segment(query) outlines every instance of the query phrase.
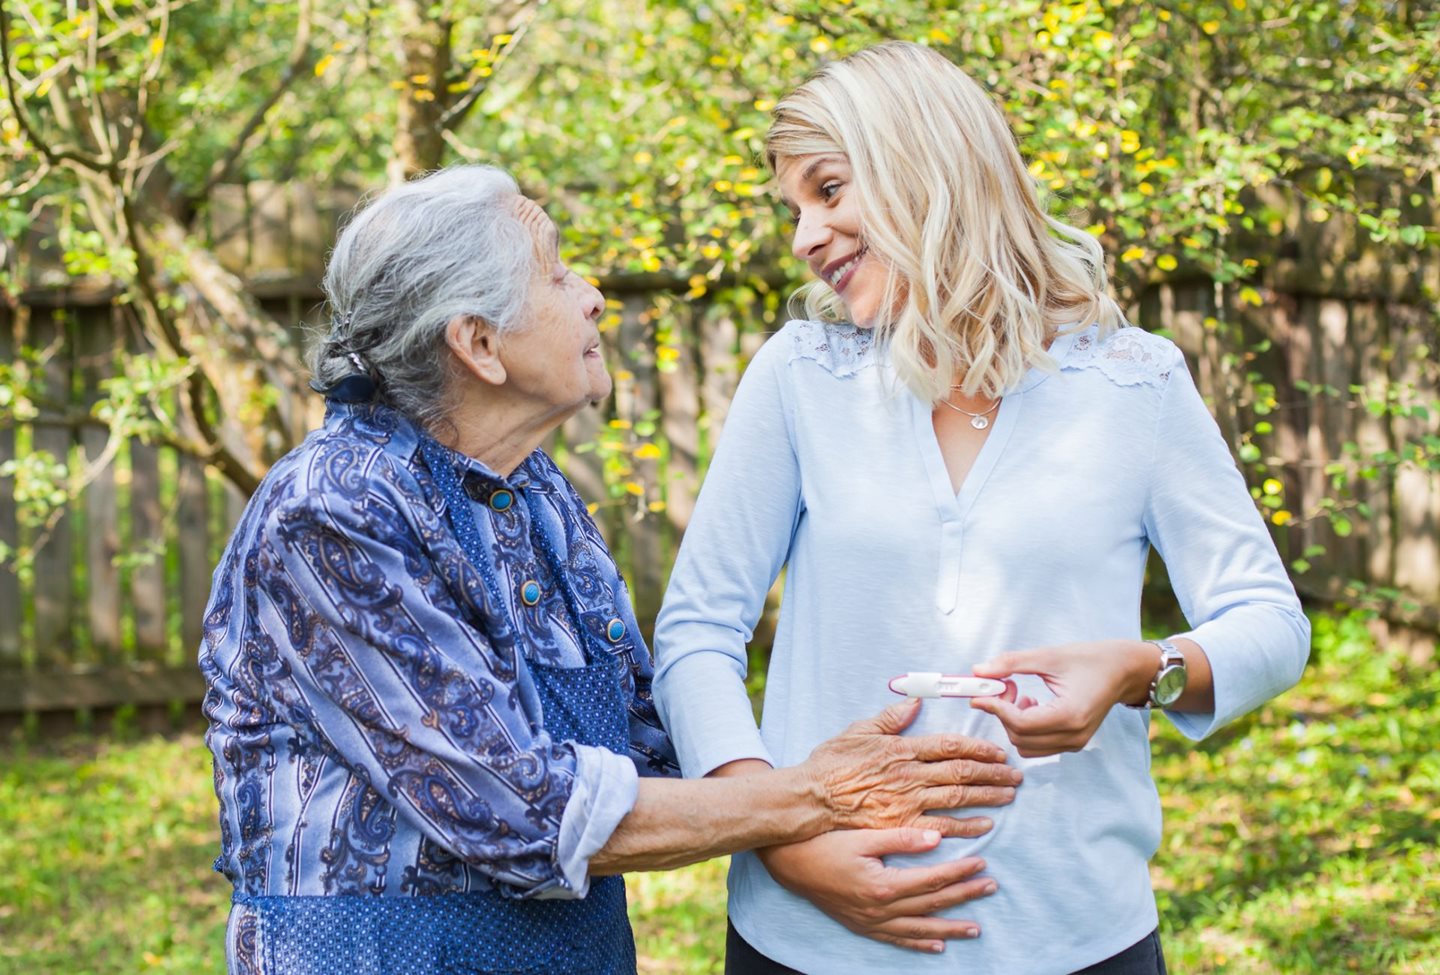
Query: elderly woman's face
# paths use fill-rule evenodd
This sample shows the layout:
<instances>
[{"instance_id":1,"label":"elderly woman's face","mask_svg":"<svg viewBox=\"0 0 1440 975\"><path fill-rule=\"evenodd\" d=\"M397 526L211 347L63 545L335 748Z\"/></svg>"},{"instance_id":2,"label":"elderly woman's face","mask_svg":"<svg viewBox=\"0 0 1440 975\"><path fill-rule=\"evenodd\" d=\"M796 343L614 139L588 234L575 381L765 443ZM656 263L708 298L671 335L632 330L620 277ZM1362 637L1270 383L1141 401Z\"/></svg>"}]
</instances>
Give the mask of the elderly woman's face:
<instances>
[{"instance_id":1,"label":"elderly woman's face","mask_svg":"<svg viewBox=\"0 0 1440 975\"><path fill-rule=\"evenodd\" d=\"M521 327L505 334L501 347L510 388L536 400L537 406L547 410L574 410L606 398L611 390L611 380L602 359L597 324L605 305L602 293L562 263L558 249L558 234L554 223L534 201L518 197L514 210L521 223L530 231L535 261Z\"/></svg>"},{"instance_id":2,"label":"elderly woman's face","mask_svg":"<svg viewBox=\"0 0 1440 975\"><path fill-rule=\"evenodd\" d=\"M886 269L870 252L861 237L859 204L848 158L838 153L782 157L775 164L782 198L795 220L791 251L808 265L814 275L827 283L844 301L853 323L863 327L873 326L879 314L887 279Z\"/></svg>"}]
</instances>

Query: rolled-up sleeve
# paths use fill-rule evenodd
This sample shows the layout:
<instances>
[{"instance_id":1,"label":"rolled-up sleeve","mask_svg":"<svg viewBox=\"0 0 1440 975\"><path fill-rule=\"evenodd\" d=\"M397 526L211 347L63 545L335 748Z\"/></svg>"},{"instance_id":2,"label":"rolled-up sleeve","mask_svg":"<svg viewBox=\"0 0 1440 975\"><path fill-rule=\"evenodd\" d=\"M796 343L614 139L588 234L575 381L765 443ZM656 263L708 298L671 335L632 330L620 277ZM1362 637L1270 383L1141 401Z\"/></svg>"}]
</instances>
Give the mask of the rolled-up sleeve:
<instances>
[{"instance_id":1,"label":"rolled-up sleeve","mask_svg":"<svg viewBox=\"0 0 1440 975\"><path fill-rule=\"evenodd\" d=\"M786 561L801 508L800 470L793 446L783 384L791 343L784 331L764 344L745 372L727 416L724 436L715 454L676 561L656 627L656 702L677 750L684 775L697 778L728 762L751 757L774 763L760 737L746 689L747 647L770 587Z\"/></svg>"},{"instance_id":2,"label":"rolled-up sleeve","mask_svg":"<svg viewBox=\"0 0 1440 975\"><path fill-rule=\"evenodd\" d=\"M1308 659L1310 628L1281 559L1228 448L1177 350L1160 406L1155 433L1151 488L1146 513L1146 532L1165 563L1175 593L1192 630L1175 635L1193 640L1204 650L1213 672L1215 709L1211 714L1167 712L1176 727L1196 741L1297 683Z\"/></svg>"},{"instance_id":3,"label":"rolled-up sleeve","mask_svg":"<svg viewBox=\"0 0 1440 975\"><path fill-rule=\"evenodd\" d=\"M521 896L584 896L589 861L636 802L637 776L633 761L604 749L553 741L523 708L514 651L463 620L454 605L440 598L442 569L419 555L418 540L400 528L406 520L391 500L372 493L360 499L302 491L277 507L254 552L256 590L246 595L260 629L301 697L291 708L358 778L389 799L402 818L433 841Z\"/></svg>"}]
</instances>

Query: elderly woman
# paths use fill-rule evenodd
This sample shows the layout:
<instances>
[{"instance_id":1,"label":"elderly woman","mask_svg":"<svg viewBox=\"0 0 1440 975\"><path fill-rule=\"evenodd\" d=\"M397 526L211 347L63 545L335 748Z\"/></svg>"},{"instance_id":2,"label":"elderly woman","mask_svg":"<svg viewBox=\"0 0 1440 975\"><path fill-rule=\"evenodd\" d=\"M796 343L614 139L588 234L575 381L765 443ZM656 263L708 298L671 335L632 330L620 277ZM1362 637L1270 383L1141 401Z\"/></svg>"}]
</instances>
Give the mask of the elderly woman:
<instances>
[{"instance_id":1,"label":"elderly woman","mask_svg":"<svg viewBox=\"0 0 1440 975\"><path fill-rule=\"evenodd\" d=\"M916 710L894 708L818 748L800 767L736 781L681 781L650 698L651 662L615 566L584 505L539 445L571 414L610 393L596 328L603 297L559 260L556 227L500 170L470 166L442 172L379 196L341 234L324 281L335 321L314 352L315 383L329 395L325 425L275 466L249 504L216 572L201 655L224 850L216 865L235 884L226 953L232 973L634 972L621 871L667 867L846 827L904 827L932 845L945 835L978 835L986 823L924 816L927 809L1010 801L1019 778L996 746L953 735L897 738Z\"/></svg>"}]
</instances>

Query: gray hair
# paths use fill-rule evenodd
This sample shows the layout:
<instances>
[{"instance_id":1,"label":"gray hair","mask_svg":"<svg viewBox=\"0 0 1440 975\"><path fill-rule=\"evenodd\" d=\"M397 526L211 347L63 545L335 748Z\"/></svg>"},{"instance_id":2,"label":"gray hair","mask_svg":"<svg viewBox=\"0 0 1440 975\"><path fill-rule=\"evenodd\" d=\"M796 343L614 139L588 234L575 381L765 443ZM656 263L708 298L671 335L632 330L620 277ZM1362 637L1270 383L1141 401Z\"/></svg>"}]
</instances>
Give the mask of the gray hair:
<instances>
[{"instance_id":1,"label":"gray hair","mask_svg":"<svg viewBox=\"0 0 1440 975\"><path fill-rule=\"evenodd\" d=\"M427 428L444 418L451 361L444 339L446 325L457 316L474 316L502 333L518 325L534 263L531 234L512 212L519 190L513 178L495 167L468 165L448 168L389 190L360 206L338 236L322 284L333 314L330 327L319 335L309 353L316 384L327 388L357 371L367 372L378 386L379 399Z\"/></svg>"}]
</instances>

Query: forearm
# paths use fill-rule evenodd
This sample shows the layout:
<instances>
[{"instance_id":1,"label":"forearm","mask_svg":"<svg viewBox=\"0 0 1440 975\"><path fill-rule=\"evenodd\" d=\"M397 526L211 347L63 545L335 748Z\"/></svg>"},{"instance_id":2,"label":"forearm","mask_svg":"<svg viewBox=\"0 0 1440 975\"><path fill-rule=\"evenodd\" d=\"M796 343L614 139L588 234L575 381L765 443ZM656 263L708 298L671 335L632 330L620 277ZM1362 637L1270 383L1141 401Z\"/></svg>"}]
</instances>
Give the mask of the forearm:
<instances>
[{"instance_id":1,"label":"forearm","mask_svg":"<svg viewBox=\"0 0 1440 975\"><path fill-rule=\"evenodd\" d=\"M714 777L696 780L641 779L636 804L589 863L592 877L638 870L670 869L736 851L806 839L837 827L837 820L817 779L802 768L771 769L763 762L754 762L753 774Z\"/></svg>"}]
</instances>

